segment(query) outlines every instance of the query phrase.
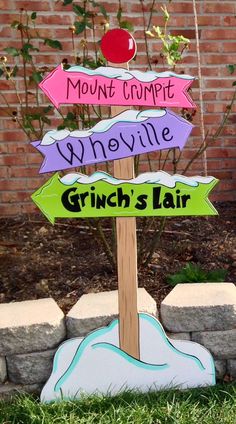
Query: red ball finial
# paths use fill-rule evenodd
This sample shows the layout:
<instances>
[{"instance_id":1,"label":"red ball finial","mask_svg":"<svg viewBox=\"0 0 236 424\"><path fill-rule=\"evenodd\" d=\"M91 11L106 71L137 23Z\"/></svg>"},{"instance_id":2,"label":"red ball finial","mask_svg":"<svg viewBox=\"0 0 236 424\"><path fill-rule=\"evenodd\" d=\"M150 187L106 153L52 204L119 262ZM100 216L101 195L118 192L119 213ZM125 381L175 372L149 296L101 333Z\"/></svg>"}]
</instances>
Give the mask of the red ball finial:
<instances>
[{"instance_id":1,"label":"red ball finial","mask_svg":"<svg viewBox=\"0 0 236 424\"><path fill-rule=\"evenodd\" d=\"M129 32L124 29L112 29L107 32L103 37L101 41L101 50L104 56L109 62L116 63L123 63L128 62L135 56L137 49L136 43L134 38Z\"/></svg>"}]
</instances>

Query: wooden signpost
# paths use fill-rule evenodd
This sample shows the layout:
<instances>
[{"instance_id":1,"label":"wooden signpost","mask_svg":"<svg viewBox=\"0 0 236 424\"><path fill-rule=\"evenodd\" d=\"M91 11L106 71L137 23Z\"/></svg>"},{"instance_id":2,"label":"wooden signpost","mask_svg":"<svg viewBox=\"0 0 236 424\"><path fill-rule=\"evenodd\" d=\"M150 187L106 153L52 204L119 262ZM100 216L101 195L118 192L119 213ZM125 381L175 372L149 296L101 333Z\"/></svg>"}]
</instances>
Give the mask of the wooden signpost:
<instances>
[{"instance_id":1,"label":"wooden signpost","mask_svg":"<svg viewBox=\"0 0 236 424\"><path fill-rule=\"evenodd\" d=\"M73 343L62 345L55 357L52 374L42 393L42 401L58 398L61 389L64 396L80 396L80 389L90 394L97 390L104 393L114 385L114 393L127 383L127 387L147 391L154 383L157 388L169 383L174 386L176 378L180 387L190 387L203 384L214 384L214 372L210 354L199 345L179 341L173 344L166 337L158 321L145 314L138 314L137 303L137 261L136 216L169 216L214 215L218 213L208 199L208 195L218 181L213 177L187 177L180 175L170 175L161 171L134 175L134 155L176 147L183 148L192 129L191 124L168 109L139 111L129 110L128 106L195 107L187 91L195 77L167 72L160 73L152 72L129 71L128 63L136 53L135 39L125 30L116 29L107 32L100 43L102 51L110 66L91 70L76 66L64 71L60 65L40 83L40 87L57 108L60 104L79 103L111 105L111 118L100 122L87 131L50 131L39 141L31 143L45 157L40 172L48 172L114 160L114 177L101 171L89 176L73 172L62 177L57 173L32 195L33 200L49 220L54 224L55 218L116 217L119 313L119 319L107 328L98 330L83 339L75 339ZM148 353L155 336L160 343L153 358ZM91 371L95 380L88 378ZM97 360L98 365L92 370ZM189 362L189 369L184 366Z\"/></svg>"}]
</instances>

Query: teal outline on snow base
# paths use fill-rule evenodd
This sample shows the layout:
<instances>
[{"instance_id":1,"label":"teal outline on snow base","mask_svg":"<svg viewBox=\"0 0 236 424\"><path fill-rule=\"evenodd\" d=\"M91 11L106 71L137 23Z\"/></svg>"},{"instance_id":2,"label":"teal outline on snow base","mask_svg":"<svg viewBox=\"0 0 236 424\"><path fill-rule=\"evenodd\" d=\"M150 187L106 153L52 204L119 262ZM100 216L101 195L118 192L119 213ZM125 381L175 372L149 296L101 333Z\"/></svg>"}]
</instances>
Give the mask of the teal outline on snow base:
<instances>
[{"instance_id":1,"label":"teal outline on snow base","mask_svg":"<svg viewBox=\"0 0 236 424\"><path fill-rule=\"evenodd\" d=\"M137 359L133 357L116 346L110 343L104 342L100 342L90 346L93 348L91 349L102 348L109 350L116 354L137 367L146 369L147 370L159 370L157 371L163 370L169 368L169 366L167 363L161 364L150 364L143 361Z\"/></svg>"},{"instance_id":2,"label":"teal outline on snow base","mask_svg":"<svg viewBox=\"0 0 236 424\"><path fill-rule=\"evenodd\" d=\"M58 380L54 387L54 392L59 392L63 383L65 382L79 362L87 346L95 339L99 336L101 336L111 331L114 327L118 325L118 319L116 319L107 326L94 331L84 338L78 347L68 368ZM101 348L111 350L131 363L135 366L141 368L139 367L149 370L164 370L170 366L167 364L150 364L136 359L120 349L120 348L110 343L102 342L98 342L91 346L92 349ZM181 351L176 348L167 337L161 325L155 317L144 313L139 313L139 319L147 320L158 332L162 338L163 342L175 353L182 356L193 360L202 371L205 369L200 359L193 355ZM65 344L63 343L57 351L54 358L53 370L52 375L57 371L59 355ZM215 369L213 359L210 354L212 373L212 384L215 385ZM64 342L68 343L68 341Z\"/></svg>"}]
</instances>

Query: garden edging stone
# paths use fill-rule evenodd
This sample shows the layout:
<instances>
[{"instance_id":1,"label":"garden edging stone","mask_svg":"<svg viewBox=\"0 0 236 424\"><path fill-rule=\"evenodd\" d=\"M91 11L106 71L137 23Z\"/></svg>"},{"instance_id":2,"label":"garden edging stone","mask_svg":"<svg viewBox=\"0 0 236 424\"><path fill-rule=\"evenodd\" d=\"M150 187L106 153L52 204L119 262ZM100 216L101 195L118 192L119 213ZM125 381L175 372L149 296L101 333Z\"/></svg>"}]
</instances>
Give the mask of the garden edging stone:
<instances>
[{"instance_id":1,"label":"garden edging stone","mask_svg":"<svg viewBox=\"0 0 236 424\"><path fill-rule=\"evenodd\" d=\"M178 284L166 297L161 304L161 319L164 326L168 331L173 332L213 331L236 329L236 286L232 283L200 283Z\"/></svg>"},{"instance_id":2,"label":"garden edging stone","mask_svg":"<svg viewBox=\"0 0 236 424\"><path fill-rule=\"evenodd\" d=\"M68 338L84 336L95 329L108 325L112 320L118 318L118 292L116 289L115 291L95 293L90 293L82 296L72 308L69 312L66 317L67 334ZM138 311L148 313L157 317L157 307L155 301L144 288L138 288Z\"/></svg>"},{"instance_id":3,"label":"garden edging stone","mask_svg":"<svg viewBox=\"0 0 236 424\"><path fill-rule=\"evenodd\" d=\"M0 304L0 355L8 355L47 350L58 346L61 341L65 339L66 331L63 313L55 301L51 298L40 299L6 304Z\"/></svg>"},{"instance_id":4,"label":"garden edging stone","mask_svg":"<svg viewBox=\"0 0 236 424\"><path fill-rule=\"evenodd\" d=\"M216 378L222 380L226 373L227 369L227 364L226 360L216 360L218 359L214 360L215 369L216 373Z\"/></svg>"},{"instance_id":5,"label":"garden edging stone","mask_svg":"<svg viewBox=\"0 0 236 424\"><path fill-rule=\"evenodd\" d=\"M234 359L229 359L227 362L227 370L232 379L236 379L236 358Z\"/></svg>"},{"instance_id":6,"label":"garden edging stone","mask_svg":"<svg viewBox=\"0 0 236 424\"><path fill-rule=\"evenodd\" d=\"M111 292L93 293L82 296L69 312L65 321L64 315L53 299L39 299L34 301L18 302L0 305L0 398L7 398L16 393L39 393L50 374L52 367L52 362L55 350L66 337L67 328L67 338L84 336L94 329L108 324L118 316L118 291ZM175 314L177 308L175 303L172 313L173 325L178 329L170 332L163 321L163 325L169 338L175 340L191 340L199 343L207 348L213 355L217 379L223 379L227 372L232 379L236 379L236 328L231 328L233 313L235 287L229 283L220 283L221 287L218 294L225 288L228 294L221 296L221 306L218 298L213 300L210 296L212 288L207 288L205 295L209 299L202 299L192 291L193 296L189 302L189 307L193 312L189 321L186 314L188 310L186 299L180 298L179 301L182 305L182 316L179 311ZM145 312L157 317L157 309L155 300L148 294L144 288L138 288L138 312ZM223 313L217 317L221 320L223 316L227 318L225 322L231 325L223 330L215 330L216 321L215 316L215 307ZM192 328L205 328L207 322L213 325L213 329L202 331L189 330L189 323ZM169 294L163 303L170 308ZM189 296L191 291L185 288L189 285L184 284L180 292L187 290ZM195 287L195 293L200 284L190 284ZM213 283L213 291L216 292L216 285ZM199 314L199 306L202 311L203 315ZM215 318L207 321L207 317ZM175 297L178 291L175 287ZM230 301L229 292L232 296ZM9 381L4 382L7 377ZM192 324L195 319L195 326ZM209 312L212 307L213 312ZM178 322L180 317L180 327ZM203 318L203 323L199 323Z\"/></svg>"},{"instance_id":7,"label":"garden edging stone","mask_svg":"<svg viewBox=\"0 0 236 424\"><path fill-rule=\"evenodd\" d=\"M207 348L212 354L214 358L219 359L230 359L236 357L236 329L231 330L221 331L196 332L192 332L192 340L197 342L201 344Z\"/></svg>"},{"instance_id":8,"label":"garden edging stone","mask_svg":"<svg viewBox=\"0 0 236 424\"><path fill-rule=\"evenodd\" d=\"M7 373L6 358L4 357L0 357L0 384L4 382L7 378Z\"/></svg>"},{"instance_id":9,"label":"garden edging stone","mask_svg":"<svg viewBox=\"0 0 236 424\"><path fill-rule=\"evenodd\" d=\"M52 350L15 355L7 356L7 360L8 376L10 381L17 384L29 384L42 383L46 381L49 377L51 373L52 369L53 359L55 353L55 349Z\"/></svg>"}]
</instances>

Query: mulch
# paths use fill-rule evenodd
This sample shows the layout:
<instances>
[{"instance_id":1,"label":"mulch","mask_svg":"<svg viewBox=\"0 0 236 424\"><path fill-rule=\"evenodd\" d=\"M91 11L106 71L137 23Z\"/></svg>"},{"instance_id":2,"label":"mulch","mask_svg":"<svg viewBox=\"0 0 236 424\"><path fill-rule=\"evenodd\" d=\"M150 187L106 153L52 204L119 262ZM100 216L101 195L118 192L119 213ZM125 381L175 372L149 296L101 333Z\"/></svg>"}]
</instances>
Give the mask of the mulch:
<instances>
[{"instance_id":1,"label":"mulch","mask_svg":"<svg viewBox=\"0 0 236 424\"><path fill-rule=\"evenodd\" d=\"M76 303L80 296L86 293L117 290L117 278L116 271L112 269L100 244L95 239L85 220L60 220L53 226L40 215L32 215L13 218L0 218L0 303L35 299L45 297L53 297L65 313ZM151 261L148 266L140 267L138 277L140 287L144 287L159 304L172 288L167 282L166 276L176 272L189 262L196 263L206 270L227 269L227 281L236 283L236 202L215 203L220 216L210 217L185 217L168 219L163 235ZM107 240L111 238L110 223L108 219L104 223ZM143 226L142 220L138 220L138 237L142 236ZM153 232L149 231L146 235L147 243L153 236Z\"/></svg>"}]
</instances>

